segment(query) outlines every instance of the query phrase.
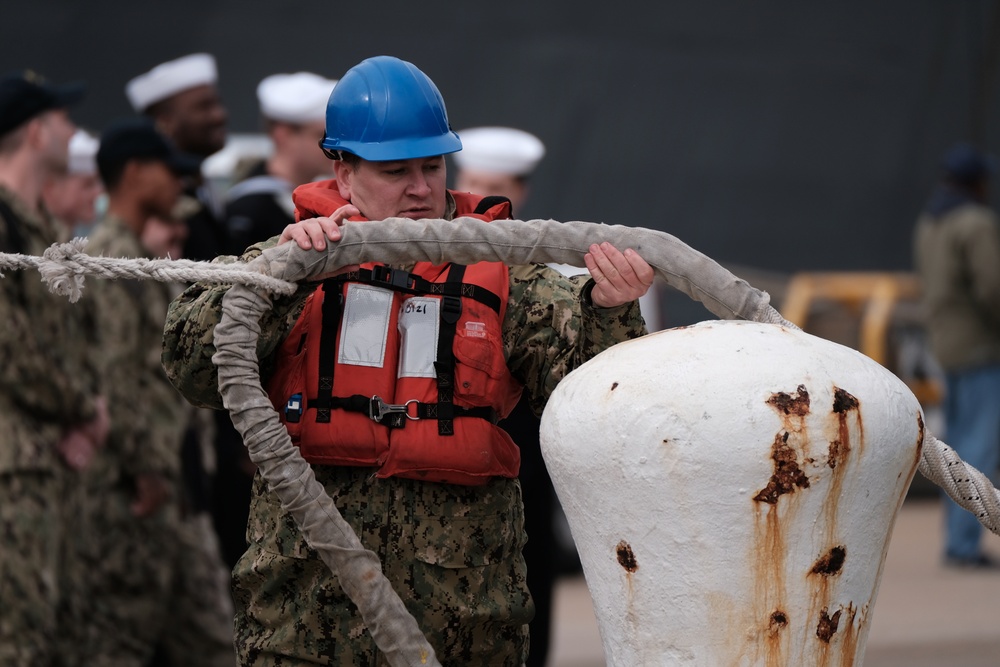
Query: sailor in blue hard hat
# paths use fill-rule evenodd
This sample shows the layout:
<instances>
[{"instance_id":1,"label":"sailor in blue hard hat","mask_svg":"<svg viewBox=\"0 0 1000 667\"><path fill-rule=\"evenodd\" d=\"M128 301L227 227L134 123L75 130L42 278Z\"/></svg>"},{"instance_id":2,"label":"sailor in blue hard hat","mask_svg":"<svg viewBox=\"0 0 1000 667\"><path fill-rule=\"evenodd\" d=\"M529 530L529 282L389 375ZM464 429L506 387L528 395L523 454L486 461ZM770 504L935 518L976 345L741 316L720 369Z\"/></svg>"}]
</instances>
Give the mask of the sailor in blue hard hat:
<instances>
[{"instance_id":1,"label":"sailor in blue hard hat","mask_svg":"<svg viewBox=\"0 0 1000 667\"><path fill-rule=\"evenodd\" d=\"M525 387L542 404L558 379L604 347L645 332L635 299L648 289L654 271L634 250L619 251L607 243L592 245L587 259L592 279L571 280L541 265L511 267L501 262L387 264L388 255L306 285L261 323L260 340L273 342L260 364L271 371L267 390L299 449L366 549L381 557L382 570L430 642L413 659L448 665L522 665L528 650L527 624L535 608L525 583L523 509L518 481L519 449L496 421L511 411ZM447 189L445 156L461 150L462 142L450 126L442 94L428 76L411 63L385 55L362 61L342 76L328 100L322 150L333 160L336 178L303 184L293 192L297 221L270 242L319 249L340 240L340 224L372 225L389 218L497 221L510 216L508 200ZM390 649L365 630L361 601L350 601L350 582L331 572L266 484L254 483L249 548L233 569L238 658L243 662L351 665L379 663ZM185 326L167 327L193 343L164 342L179 353L166 363L183 378L207 377L194 369L209 357L191 352L212 337L192 330L215 319L222 299L176 302L171 315ZM203 390L181 379L178 388L191 399ZM217 385L211 385L209 401L218 399Z\"/></svg>"}]
</instances>

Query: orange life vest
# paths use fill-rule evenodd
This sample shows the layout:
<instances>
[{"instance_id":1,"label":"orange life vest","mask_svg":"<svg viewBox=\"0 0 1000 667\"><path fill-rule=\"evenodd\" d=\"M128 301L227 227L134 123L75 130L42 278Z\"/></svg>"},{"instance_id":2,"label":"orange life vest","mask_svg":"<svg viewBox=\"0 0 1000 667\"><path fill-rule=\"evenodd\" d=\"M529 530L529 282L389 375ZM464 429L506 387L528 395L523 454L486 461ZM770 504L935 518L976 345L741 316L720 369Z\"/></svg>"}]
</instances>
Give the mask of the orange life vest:
<instances>
[{"instance_id":1,"label":"orange life vest","mask_svg":"<svg viewBox=\"0 0 1000 667\"><path fill-rule=\"evenodd\" d=\"M277 353L276 370L267 387L271 401L305 460L314 464L378 467L377 475L470 485L481 484L496 476L515 477L519 469L520 452L507 433L495 424L514 408L522 388L507 369L501 334L509 290L509 272L505 264L484 262L467 266L419 262L410 273L375 263L364 264L360 270L326 281L307 298L304 309ZM311 183L296 190L297 219L330 214L344 203L331 182ZM510 215L507 200L454 193L458 215L472 215L489 220Z\"/></svg>"}]
</instances>

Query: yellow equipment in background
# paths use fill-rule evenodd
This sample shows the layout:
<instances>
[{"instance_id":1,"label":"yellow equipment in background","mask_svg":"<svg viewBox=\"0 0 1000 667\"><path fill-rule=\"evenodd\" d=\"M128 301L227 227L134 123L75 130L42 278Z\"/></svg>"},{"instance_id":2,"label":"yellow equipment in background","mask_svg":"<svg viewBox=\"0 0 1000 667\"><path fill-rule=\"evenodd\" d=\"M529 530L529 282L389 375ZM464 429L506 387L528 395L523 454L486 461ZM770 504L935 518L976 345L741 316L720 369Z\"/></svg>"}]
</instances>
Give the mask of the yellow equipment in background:
<instances>
[{"instance_id":1,"label":"yellow equipment in background","mask_svg":"<svg viewBox=\"0 0 1000 667\"><path fill-rule=\"evenodd\" d=\"M820 336L834 339L820 322L811 322L823 303L838 305L858 321L853 339L836 341L855 348L895 373L906 383L923 406L935 406L941 402L943 395L942 381L924 368L898 368L899 360L893 356L893 324L901 320L919 330L919 317L915 315L920 293L919 279L915 274L903 272L802 272L792 276L786 290L781 311L783 317L805 330Z\"/></svg>"}]
</instances>

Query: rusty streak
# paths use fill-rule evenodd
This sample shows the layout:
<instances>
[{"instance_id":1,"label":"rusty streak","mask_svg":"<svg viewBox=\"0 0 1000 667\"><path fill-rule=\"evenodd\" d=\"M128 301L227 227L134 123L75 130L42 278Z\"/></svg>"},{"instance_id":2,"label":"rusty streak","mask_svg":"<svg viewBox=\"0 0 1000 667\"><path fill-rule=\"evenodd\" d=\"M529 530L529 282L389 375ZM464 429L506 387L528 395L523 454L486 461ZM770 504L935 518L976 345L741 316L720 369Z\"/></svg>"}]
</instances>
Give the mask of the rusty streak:
<instances>
[{"instance_id":1,"label":"rusty streak","mask_svg":"<svg viewBox=\"0 0 1000 667\"><path fill-rule=\"evenodd\" d=\"M754 501L776 504L780 496L784 494L794 492L796 487L807 489L810 485L808 478L799 467L795 451L787 445L788 433L783 432L776 435L772 448L772 459L774 463L774 471L766 487L758 492L754 497Z\"/></svg>"},{"instance_id":2,"label":"rusty streak","mask_svg":"<svg viewBox=\"0 0 1000 667\"><path fill-rule=\"evenodd\" d=\"M816 561L810 573L826 576L832 576L840 573L846 558L846 547L841 545L831 548L829 552Z\"/></svg>"},{"instance_id":3,"label":"rusty streak","mask_svg":"<svg viewBox=\"0 0 1000 667\"><path fill-rule=\"evenodd\" d=\"M846 457L850 450L849 443L838 438L830 442L827 463L830 468L836 468L838 462L842 458L846 458Z\"/></svg>"},{"instance_id":4,"label":"rusty streak","mask_svg":"<svg viewBox=\"0 0 1000 667\"><path fill-rule=\"evenodd\" d=\"M785 392L779 392L774 394L766 401L771 405L786 415L804 416L809 413L810 405L810 397L804 385L798 385L795 397Z\"/></svg>"},{"instance_id":5,"label":"rusty streak","mask_svg":"<svg viewBox=\"0 0 1000 667\"><path fill-rule=\"evenodd\" d=\"M847 412L858 409L859 402L857 398L840 388L834 387L833 413L839 416L839 437L830 442L827 463L831 469L835 469L839 463L846 462L851 449L849 429L847 423Z\"/></svg>"},{"instance_id":6,"label":"rusty streak","mask_svg":"<svg viewBox=\"0 0 1000 667\"><path fill-rule=\"evenodd\" d=\"M925 436L925 425L921 414L917 412L918 433L917 448L918 456L919 458Z\"/></svg>"},{"instance_id":7,"label":"rusty streak","mask_svg":"<svg viewBox=\"0 0 1000 667\"><path fill-rule=\"evenodd\" d=\"M828 608L824 607L821 611L816 633L818 638L825 643L829 643L832 637L837 631L841 614L841 610L837 610L832 617L828 615Z\"/></svg>"},{"instance_id":8,"label":"rusty streak","mask_svg":"<svg viewBox=\"0 0 1000 667\"><path fill-rule=\"evenodd\" d=\"M638 567L634 553L631 547L626 541L622 540L618 544L616 548L617 559L620 565L628 572L633 573L638 569Z\"/></svg>"},{"instance_id":9,"label":"rusty streak","mask_svg":"<svg viewBox=\"0 0 1000 667\"><path fill-rule=\"evenodd\" d=\"M840 388L834 387L834 392L833 413L841 414L850 410L857 409L859 402L857 398Z\"/></svg>"},{"instance_id":10,"label":"rusty streak","mask_svg":"<svg viewBox=\"0 0 1000 667\"><path fill-rule=\"evenodd\" d=\"M770 633L773 635L785 628L788 624L787 614L783 611L777 610L771 614L769 628Z\"/></svg>"}]
</instances>

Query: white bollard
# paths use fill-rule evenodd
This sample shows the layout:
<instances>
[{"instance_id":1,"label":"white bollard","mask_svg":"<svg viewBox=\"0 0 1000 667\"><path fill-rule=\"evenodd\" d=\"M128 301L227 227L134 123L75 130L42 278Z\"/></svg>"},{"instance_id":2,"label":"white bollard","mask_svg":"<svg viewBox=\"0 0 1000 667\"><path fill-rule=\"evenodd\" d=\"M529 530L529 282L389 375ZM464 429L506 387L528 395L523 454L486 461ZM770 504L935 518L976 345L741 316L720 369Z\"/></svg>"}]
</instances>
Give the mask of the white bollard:
<instances>
[{"instance_id":1,"label":"white bollard","mask_svg":"<svg viewBox=\"0 0 1000 667\"><path fill-rule=\"evenodd\" d=\"M860 667L894 518L919 462L924 433L922 409L902 381L861 353L811 335L775 325L715 320L687 328L669 330L615 346L576 370L559 384L544 413L541 432L543 454L576 542L593 600L608 666L695 665L710 667Z\"/></svg>"}]
</instances>

